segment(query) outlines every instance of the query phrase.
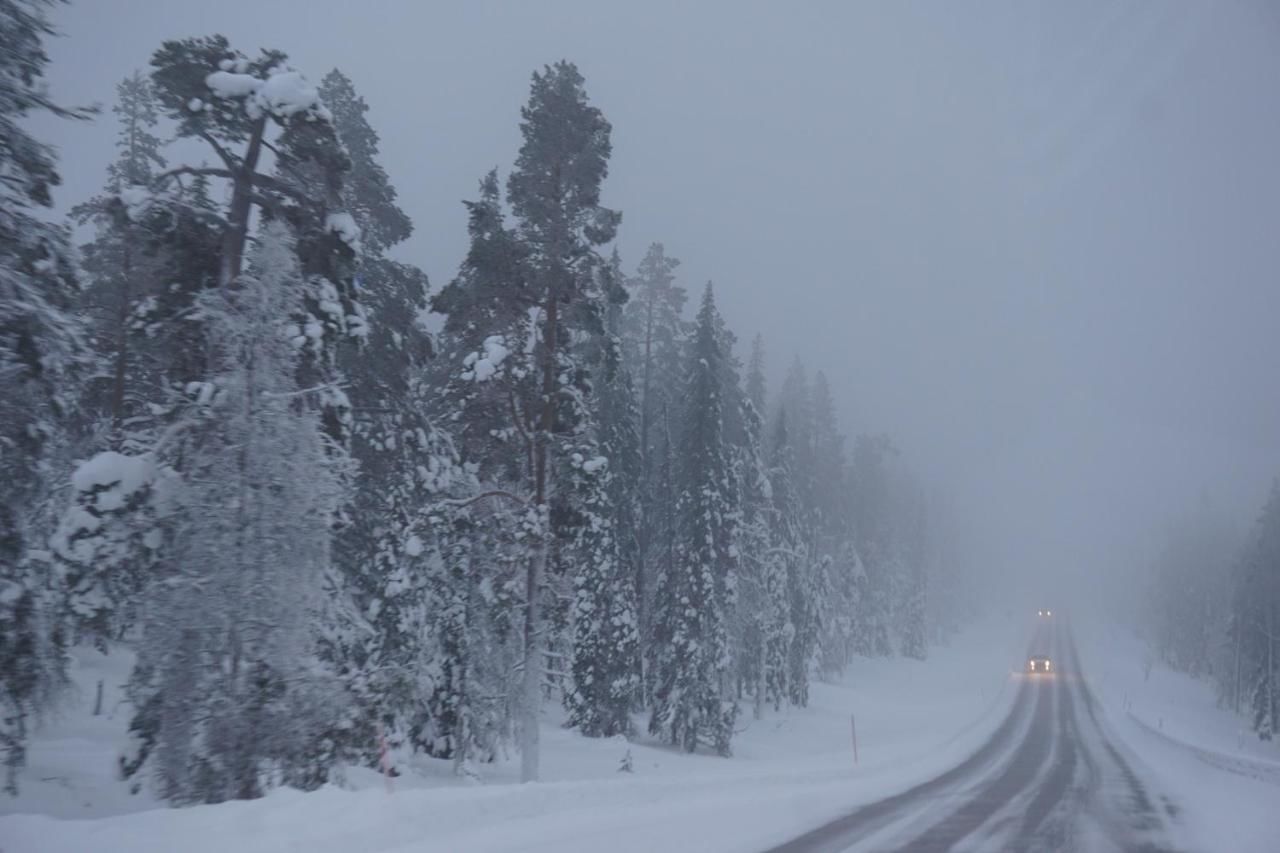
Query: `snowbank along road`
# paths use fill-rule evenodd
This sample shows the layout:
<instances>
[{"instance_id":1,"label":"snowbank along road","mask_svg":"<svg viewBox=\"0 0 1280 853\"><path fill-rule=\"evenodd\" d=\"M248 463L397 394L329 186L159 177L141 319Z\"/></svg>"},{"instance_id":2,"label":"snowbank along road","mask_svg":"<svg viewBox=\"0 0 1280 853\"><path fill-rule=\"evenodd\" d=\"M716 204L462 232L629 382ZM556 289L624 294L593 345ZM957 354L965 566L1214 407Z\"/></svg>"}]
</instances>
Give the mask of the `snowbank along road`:
<instances>
[{"instance_id":1,"label":"snowbank along road","mask_svg":"<svg viewBox=\"0 0 1280 853\"><path fill-rule=\"evenodd\" d=\"M1037 652L1048 648L1057 672L1023 674L1012 710L992 737L968 759L941 775L900 794L860 808L773 849L768 853L834 853L848 851L1095 851L1138 851L1158 853L1177 850L1170 838L1180 809L1172 800L1151 789L1134 771L1134 761L1106 731L1095 700L1082 677L1069 624L1042 624L1031 647Z\"/></svg>"}]
</instances>

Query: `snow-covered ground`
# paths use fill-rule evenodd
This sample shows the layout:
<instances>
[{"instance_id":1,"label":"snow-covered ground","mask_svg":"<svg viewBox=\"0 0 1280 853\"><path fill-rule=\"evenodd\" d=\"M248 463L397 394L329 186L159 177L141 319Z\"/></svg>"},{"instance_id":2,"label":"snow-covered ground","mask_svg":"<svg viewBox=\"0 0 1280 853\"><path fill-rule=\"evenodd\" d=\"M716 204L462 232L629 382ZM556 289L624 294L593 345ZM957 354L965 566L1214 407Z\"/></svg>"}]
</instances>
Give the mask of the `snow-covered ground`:
<instances>
[{"instance_id":1,"label":"snow-covered ground","mask_svg":"<svg viewBox=\"0 0 1280 853\"><path fill-rule=\"evenodd\" d=\"M1227 853L1274 853L1280 849L1280 746L1257 740L1241 717L1218 706L1212 686L1156 664L1145 678L1141 642L1121 629L1078 626L1075 635L1089 686L1102 705L1109 726L1152 775L1152 786L1172 796L1181 810L1177 821L1186 834L1185 843L1189 849Z\"/></svg>"},{"instance_id":2,"label":"snow-covered ground","mask_svg":"<svg viewBox=\"0 0 1280 853\"><path fill-rule=\"evenodd\" d=\"M1020 618L998 624L968 630L924 661L859 659L836 684L814 684L809 708L769 713L759 722L744 714L732 759L680 753L642 738L632 742L585 739L560 727L550 709L543 736L543 783L516 785L517 757L480 769L481 780L457 780L448 763L398 755L402 775L390 793L376 772L350 769L344 782L313 793L279 790L261 800L179 809L161 807L144 792L134 797L115 776L115 756L124 737L127 707L114 708L129 662L122 657L105 659L88 652L77 657L76 699L35 738L18 799L0 798L0 847L7 853L150 851L264 851L305 850L309 853L545 850L550 851L757 850L788 838L857 805L896 793L959 762L990 736L1013 697L1009 674L1021 666L1029 628ZM106 680L106 715L91 716L96 681ZM860 762L854 765L850 714L856 718ZM628 748L633 758L632 774L617 771Z\"/></svg>"}]
</instances>

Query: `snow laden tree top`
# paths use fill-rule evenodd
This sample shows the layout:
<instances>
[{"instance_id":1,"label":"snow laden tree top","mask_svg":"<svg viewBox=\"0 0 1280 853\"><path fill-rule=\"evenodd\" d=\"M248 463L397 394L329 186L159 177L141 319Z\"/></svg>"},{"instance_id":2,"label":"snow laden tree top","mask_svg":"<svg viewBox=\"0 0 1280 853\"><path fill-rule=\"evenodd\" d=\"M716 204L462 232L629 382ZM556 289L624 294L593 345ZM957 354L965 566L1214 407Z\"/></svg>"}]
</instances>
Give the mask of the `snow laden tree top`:
<instances>
[{"instance_id":1,"label":"snow laden tree top","mask_svg":"<svg viewBox=\"0 0 1280 853\"><path fill-rule=\"evenodd\" d=\"M268 217L286 219L296 233L303 276L322 275L337 289L335 296L349 301L356 236L348 227L340 209L342 185L351 163L333 128L331 112L322 104L318 90L287 63L284 52L266 49L253 59L233 49L222 35L165 42L152 58L152 78L158 99L168 116L177 123L179 137L205 141L222 165L218 167L178 166L161 177L202 176L230 181L232 191L224 237L220 279L225 285L240 273L251 208L257 207ZM260 170L268 154L275 159L275 175ZM332 318L341 326L348 311Z\"/></svg>"},{"instance_id":2,"label":"snow laden tree top","mask_svg":"<svg viewBox=\"0 0 1280 853\"><path fill-rule=\"evenodd\" d=\"M344 183L351 164L317 89L287 63L283 51L264 50L251 59L233 48L219 35L165 42L152 58L152 77L157 97L168 116L178 124L178 137L203 141L220 162L219 167L180 165L157 177L157 183L179 182L182 194L189 192L183 179L227 181L230 201L221 213L218 282L227 287L240 275L254 209L266 220L280 220L290 225L301 276L302 307L295 319L296 338L303 348L298 377L303 384L324 386L326 431L344 441L350 430L350 403L334 382L336 350L346 337L363 337L368 329L365 312L357 298L354 280L360 245L355 218L342 208Z\"/></svg>"},{"instance_id":3,"label":"snow laden tree top","mask_svg":"<svg viewBox=\"0 0 1280 853\"><path fill-rule=\"evenodd\" d=\"M524 141L508 184L508 197L518 221L521 236L531 249L531 261L537 271L550 277L561 301L572 301L574 284L581 285L588 278L566 274L569 269L597 261L590 248L612 241L622 214L599 205L601 186L608 173L611 126L600 110L588 103L582 76L574 64L561 61L533 75L529 101L521 110L521 131Z\"/></svg>"},{"instance_id":4,"label":"snow laden tree top","mask_svg":"<svg viewBox=\"0 0 1280 853\"><path fill-rule=\"evenodd\" d=\"M352 81L340 70L334 69L323 78L318 91L351 162L343 193L344 206L360 227L363 244L368 253L377 254L409 238L413 229L412 221L397 204L397 192L379 161L379 136L369 123L366 115L369 108L363 97L358 94Z\"/></svg>"}]
</instances>

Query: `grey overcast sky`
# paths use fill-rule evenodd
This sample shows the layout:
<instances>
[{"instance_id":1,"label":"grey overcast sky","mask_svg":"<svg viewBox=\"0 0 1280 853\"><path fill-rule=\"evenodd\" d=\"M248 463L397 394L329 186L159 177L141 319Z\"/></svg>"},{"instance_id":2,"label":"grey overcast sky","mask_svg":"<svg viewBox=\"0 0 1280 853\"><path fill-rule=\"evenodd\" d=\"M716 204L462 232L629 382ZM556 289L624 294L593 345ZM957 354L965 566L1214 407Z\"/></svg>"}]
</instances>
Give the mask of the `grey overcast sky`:
<instances>
[{"instance_id":1,"label":"grey overcast sky","mask_svg":"<svg viewBox=\"0 0 1280 853\"><path fill-rule=\"evenodd\" d=\"M222 32L242 51L278 46L314 81L335 65L348 73L369 103L387 168L418 231L400 254L426 269L437 287L452 275L465 250L463 200L490 167L507 168L518 146L518 116L532 69L563 57L576 61L615 131L606 202L625 212L619 246L630 269L651 241L664 241L691 289L713 278L729 321L744 340L764 331L776 375L795 355L828 373L850 431L889 430L924 477L937 482L990 555L1014 566L1111 570L1140 561L1163 520L1206 495L1240 520L1251 520L1280 464L1280 6L1265 3L1153 2L1094 3L614 2L411 2L407 0L79 0L56 14L65 37L52 45L51 89L64 103L111 102L114 82L139 67L165 38ZM64 206L100 187L115 128L107 115L91 126L40 121L63 154Z\"/></svg>"}]
</instances>

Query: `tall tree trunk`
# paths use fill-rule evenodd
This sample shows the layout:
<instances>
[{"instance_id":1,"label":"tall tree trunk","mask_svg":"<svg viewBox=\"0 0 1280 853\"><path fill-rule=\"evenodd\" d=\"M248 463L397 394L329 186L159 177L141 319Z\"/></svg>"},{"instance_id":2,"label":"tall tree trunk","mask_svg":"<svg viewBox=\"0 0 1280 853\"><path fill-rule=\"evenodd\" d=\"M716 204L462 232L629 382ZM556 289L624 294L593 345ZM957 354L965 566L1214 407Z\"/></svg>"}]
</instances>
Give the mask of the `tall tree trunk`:
<instances>
[{"instance_id":1,"label":"tall tree trunk","mask_svg":"<svg viewBox=\"0 0 1280 853\"><path fill-rule=\"evenodd\" d=\"M650 696L648 662L648 647L650 615L647 599L654 501L651 492L651 458L649 442L651 399L653 302L651 293L647 303L642 387L640 406L640 446L641 462L640 505L641 509L638 536L639 559L636 564L635 579L637 610L637 652L640 664L640 691L641 703L648 705Z\"/></svg>"},{"instance_id":2,"label":"tall tree trunk","mask_svg":"<svg viewBox=\"0 0 1280 853\"><path fill-rule=\"evenodd\" d=\"M1236 714L1240 714L1241 674L1241 655L1242 633L1239 616L1237 615L1235 629L1234 670L1233 691L1233 709Z\"/></svg>"},{"instance_id":3,"label":"tall tree trunk","mask_svg":"<svg viewBox=\"0 0 1280 853\"><path fill-rule=\"evenodd\" d=\"M548 458L557 397L558 289L552 286L547 300L544 333L544 354L540 419L535 437L534 506L537 516L537 539L527 568L522 691L521 759L521 782L537 781L539 773L539 712L541 701L541 672L543 657L541 646L539 601L541 580L546 564L549 532L548 491Z\"/></svg>"},{"instance_id":4,"label":"tall tree trunk","mask_svg":"<svg viewBox=\"0 0 1280 853\"><path fill-rule=\"evenodd\" d=\"M238 277L242 269L244 253L253 201L254 180L261 153L264 135L266 131L266 118L262 117L254 124L243 162L237 170L232 183L232 197L229 207L228 225L224 235L220 274L220 286L227 287Z\"/></svg>"},{"instance_id":5,"label":"tall tree trunk","mask_svg":"<svg viewBox=\"0 0 1280 853\"><path fill-rule=\"evenodd\" d=\"M1267 663L1266 692L1265 699L1270 733L1273 738L1280 729L1276 719L1277 703L1275 656L1275 642L1276 638L1275 619L1276 606L1273 602L1267 608Z\"/></svg>"},{"instance_id":6,"label":"tall tree trunk","mask_svg":"<svg viewBox=\"0 0 1280 853\"><path fill-rule=\"evenodd\" d=\"M117 348L115 361L111 401L111 412L113 429L118 443L123 424L128 360L128 323L130 312L132 265L132 228L126 228L125 243L123 249L121 289L116 318L117 326Z\"/></svg>"}]
</instances>

